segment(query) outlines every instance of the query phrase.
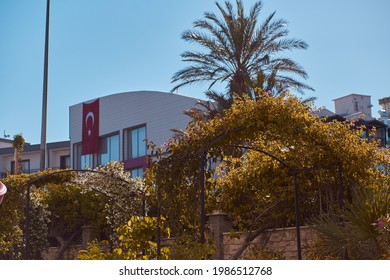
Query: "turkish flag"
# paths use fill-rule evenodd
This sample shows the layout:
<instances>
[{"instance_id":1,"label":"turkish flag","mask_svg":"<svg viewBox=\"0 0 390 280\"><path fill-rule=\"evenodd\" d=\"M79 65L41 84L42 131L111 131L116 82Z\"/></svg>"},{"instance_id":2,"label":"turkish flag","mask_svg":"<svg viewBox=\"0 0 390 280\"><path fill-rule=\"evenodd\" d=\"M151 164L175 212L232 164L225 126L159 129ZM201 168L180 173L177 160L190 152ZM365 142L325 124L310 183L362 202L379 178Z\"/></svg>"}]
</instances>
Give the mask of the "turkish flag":
<instances>
[{"instance_id":1,"label":"turkish flag","mask_svg":"<svg viewBox=\"0 0 390 280\"><path fill-rule=\"evenodd\" d=\"M99 99L97 99L90 103L83 103L83 108L82 129L82 155L93 154L98 152L99 140Z\"/></svg>"}]
</instances>

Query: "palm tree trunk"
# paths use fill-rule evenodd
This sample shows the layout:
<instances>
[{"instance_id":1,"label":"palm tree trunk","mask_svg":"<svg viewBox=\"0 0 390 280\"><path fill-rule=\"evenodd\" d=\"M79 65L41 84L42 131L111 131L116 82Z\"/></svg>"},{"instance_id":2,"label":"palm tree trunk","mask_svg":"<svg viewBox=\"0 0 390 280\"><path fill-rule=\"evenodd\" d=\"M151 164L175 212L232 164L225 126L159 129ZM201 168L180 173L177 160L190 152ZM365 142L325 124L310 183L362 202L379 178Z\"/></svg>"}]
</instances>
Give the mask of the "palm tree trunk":
<instances>
[{"instance_id":1,"label":"palm tree trunk","mask_svg":"<svg viewBox=\"0 0 390 280\"><path fill-rule=\"evenodd\" d=\"M14 168L14 172L15 176L17 174L19 174L19 150L15 148L14 151L14 162L15 160Z\"/></svg>"}]
</instances>

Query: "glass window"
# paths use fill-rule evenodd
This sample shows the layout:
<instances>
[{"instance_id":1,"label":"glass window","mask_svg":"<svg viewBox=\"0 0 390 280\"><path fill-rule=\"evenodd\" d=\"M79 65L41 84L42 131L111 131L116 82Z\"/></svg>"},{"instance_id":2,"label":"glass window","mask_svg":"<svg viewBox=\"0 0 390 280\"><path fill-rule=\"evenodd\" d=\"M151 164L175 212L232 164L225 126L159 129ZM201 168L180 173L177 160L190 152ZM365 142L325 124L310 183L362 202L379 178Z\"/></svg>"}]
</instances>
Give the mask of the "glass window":
<instances>
[{"instance_id":1,"label":"glass window","mask_svg":"<svg viewBox=\"0 0 390 280\"><path fill-rule=\"evenodd\" d=\"M132 129L127 131L127 144L126 159L132 159L144 156L146 155L146 141L145 143L146 135L146 128L147 127L143 126L138 128Z\"/></svg>"},{"instance_id":2,"label":"glass window","mask_svg":"<svg viewBox=\"0 0 390 280\"><path fill-rule=\"evenodd\" d=\"M75 145L75 156L74 158L76 169L82 169L93 168L93 156L92 154L86 155L81 155L82 151L82 145L81 143Z\"/></svg>"},{"instance_id":3,"label":"glass window","mask_svg":"<svg viewBox=\"0 0 390 280\"><path fill-rule=\"evenodd\" d=\"M21 173L25 173L29 174L30 172L30 161L29 159L27 160L21 160L19 163L19 172ZM14 174L15 172L15 161L11 161L11 174Z\"/></svg>"},{"instance_id":4,"label":"glass window","mask_svg":"<svg viewBox=\"0 0 390 280\"><path fill-rule=\"evenodd\" d=\"M80 159L80 168L83 169L92 168L93 166L92 155L88 154L90 155L82 155Z\"/></svg>"},{"instance_id":5,"label":"glass window","mask_svg":"<svg viewBox=\"0 0 390 280\"><path fill-rule=\"evenodd\" d=\"M22 160L21 165L22 173L30 173L30 160Z\"/></svg>"},{"instance_id":6,"label":"glass window","mask_svg":"<svg viewBox=\"0 0 390 280\"><path fill-rule=\"evenodd\" d=\"M354 101L354 108L355 112L358 112L359 110L359 106L358 101Z\"/></svg>"},{"instance_id":7,"label":"glass window","mask_svg":"<svg viewBox=\"0 0 390 280\"><path fill-rule=\"evenodd\" d=\"M139 168L137 168L131 169L131 177L134 178L138 177L143 178L143 168L141 167Z\"/></svg>"},{"instance_id":8,"label":"glass window","mask_svg":"<svg viewBox=\"0 0 390 280\"><path fill-rule=\"evenodd\" d=\"M111 136L100 139L99 144L99 165L103 165L106 164L111 161L116 161L120 160L119 155L119 135L115 135Z\"/></svg>"},{"instance_id":9,"label":"glass window","mask_svg":"<svg viewBox=\"0 0 390 280\"><path fill-rule=\"evenodd\" d=\"M60 156L60 169L64 169L72 167L70 165L70 156Z\"/></svg>"}]
</instances>

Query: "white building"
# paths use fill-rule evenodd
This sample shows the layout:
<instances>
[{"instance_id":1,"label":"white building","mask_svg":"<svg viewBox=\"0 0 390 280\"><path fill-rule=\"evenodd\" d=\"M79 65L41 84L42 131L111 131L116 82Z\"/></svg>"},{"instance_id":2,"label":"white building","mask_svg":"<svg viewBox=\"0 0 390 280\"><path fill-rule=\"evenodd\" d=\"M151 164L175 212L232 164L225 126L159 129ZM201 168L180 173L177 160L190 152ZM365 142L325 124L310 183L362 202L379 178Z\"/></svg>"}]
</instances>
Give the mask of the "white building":
<instances>
[{"instance_id":1,"label":"white building","mask_svg":"<svg viewBox=\"0 0 390 280\"><path fill-rule=\"evenodd\" d=\"M46 168L58 169L69 168L70 166L70 158L69 141L63 141L61 142L47 143L46 156ZM38 171L40 166L40 144L33 144L25 143L24 150L20 153L22 172L25 173L33 173ZM0 177L4 177L8 173L13 174L15 161L14 160L14 150L12 147L12 140L6 139L0 139Z\"/></svg>"},{"instance_id":2,"label":"white building","mask_svg":"<svg viewBox=\"0 0 390 280\"><path fill-rule=\"evenodd\" d=\"M382 120L375 119L372 115L372 111L371 96L367 95L355 94L351 94L334 99L335 113L327 109L321 109L312 113L318 116L318 117L325 118L329 121L337 120L338 121L356 121L358 125L363 125L366 129L366 135L368 136L371 130L375 128L375 139L380 140L381 146L385 146L388 138L386 133L387 129L387 123Z\"/></svg>"},{"instance_id":3,"label":"white building","mask_svg":"<svg viewBox=\"0 0 390 280\"><path fill-rule=\"evenodd\" d=\"M146 156L151 152L147 151L145 139L152 141L159 146L173 136L171 129L184 129L191 119L183 112L190 109L197 103L196 99L176 94L162 92L148 91L139 91L135 92L128 92L115 94L99 98L99 152L92 154L82 155L82 132L84 119L83 114L83 103L81 103L71 106L69 110L70 122L70 133L71 161L73 169L83 169L87 167L94 167L105 164L110 161L118 160L123 161L125 168L131 171L132 176L142 176L147 166ZM86 103L94 101L86 101Z\"/></svg>"},{"instance_id":4,"label":"white building","mask_svg":"<svg viewBox=\"0 0 390 280\"><path fill-rule=\"evenodd\" d=\"M0 139L0 148L12 147L12 145L13 141L9 139L1 138Z\"/></svg>"},{"instance_id":5,"label":"white building","mask_svg":"<svg viewBox=\"0 0 390 280\"><path fill-rule=\"evenodd\" d=\"M123 162L127 170L131 170L132 176L142 176L147 166L146 156L151 152L147 151L145 139L152 141L157 145L161 145L174 135L171 129L185 129L190 119L184 112L190 109L197 103L197 99L170 93L150 91L139 91L114 94L99 98L99 146L99 150L96 154L82 155L83 102L69 107L69 133L70 141L66 141L47 144L46 158L46 168L66 168L83 169L87 167L93 168L111 161L119 160ZM26 143L24 149L21 154L22 172L27 173L32 173L39 170L40 152L40 145ZM14 173L14 150L12 146L12 140L0 138L0 176L4 176L8 173Z\"/></svg>"},{"instance_id":6,"label":"white building","mask_svg":"<svg viewBox=\"0 0 390 280\"><path fill-rule=\"evenodd\" d=\"M371 108L373 107L371 103L371 96L368 95L356 94L353 93L333 100L335 105L335 113L342 116L351 115L358 113L363 114L370 117L372 116Z\"/></svg>"},{"instance_id":7,"label":"white building","mask_svg":"<svg viewBox=\"0 0 390 280\"><path fill-rule=\"evenodd\" d=\"M382 106L382 110L386 111L388 116L389 116L390 112L390 97L386 97L378 100L379 104L380 105Z\"/></svg>"}]
</instances>

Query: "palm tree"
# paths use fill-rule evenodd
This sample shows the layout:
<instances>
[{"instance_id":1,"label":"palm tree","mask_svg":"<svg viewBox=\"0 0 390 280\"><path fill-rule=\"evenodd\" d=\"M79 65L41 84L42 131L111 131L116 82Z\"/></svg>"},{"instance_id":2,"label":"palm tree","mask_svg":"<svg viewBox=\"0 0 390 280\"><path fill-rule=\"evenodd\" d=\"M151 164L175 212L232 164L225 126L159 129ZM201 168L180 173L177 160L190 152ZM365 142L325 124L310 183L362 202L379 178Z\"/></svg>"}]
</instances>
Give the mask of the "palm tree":
<instances>
[{"instance_id":1,"label":"palm tree","mask_svg":"<svg viewBox=\"0 0 390 280\"><path fill-rule=\"evenodd\" d=\"M257 19L262 8L262 1L256 2L250 10L249 15L245 15L242 0L236 0L236 12L230 2L226 1L224 9L218 2L216 4L222 16L221 20L213 12L204 12L204 19L194 21L194 30L186 30L181 37L186 41L202 46L205 51L187 51L182 54L183 61L191 63L191 65L175 73L172 79L172 83L178 83L172 90L172 92L186 85L197 83L210 83L209 90L216 82L227 82L227 99L232 99L234 93L255 98L254 87L260 87L265 90L270 90L273 94L277 94L288 88L293 88L302 94L304 90L314 90L309 86L296 80L287 74L293 74L306 79L308 75L301 66L289 58L279 57L280 54L288 50L301 49L306 49L307 45L304 41L288 38L287 22L282 19L274 20L275 12L268 16L262 24L258 25Z\"/></svg>"},{"instance_id":2,"label":"palm tree","mask_svg":"<svg viewBox=\"0 0 390 280\"><path fill-rule=\"evenodd\" d=\"M20 159L20 152L22 152L24 150L25 140L22 134L21 133L14 135L14 136L12 145L14 149L14 162L15 160L14 167L14 174L18 174L22 171Z\"/></svg>"},{"instance_id":3,"label":"palm tree","mask_svg":"<svg viewBox=\"0 0 390 280\"><path fill-rule=\"evenodd\" d=\"M388 217L390 201L389 187L374 186L373 188L366 188L362 186L351 190L351 199L347 202L344 210L338 214L331 213L313 219L314 224L318 233L318 238L316 242L307 247L307 255L309 259L377 259L379 258L390 259L390 218Z\"/></svg>"}]
</instances>

